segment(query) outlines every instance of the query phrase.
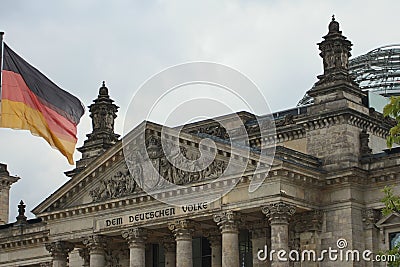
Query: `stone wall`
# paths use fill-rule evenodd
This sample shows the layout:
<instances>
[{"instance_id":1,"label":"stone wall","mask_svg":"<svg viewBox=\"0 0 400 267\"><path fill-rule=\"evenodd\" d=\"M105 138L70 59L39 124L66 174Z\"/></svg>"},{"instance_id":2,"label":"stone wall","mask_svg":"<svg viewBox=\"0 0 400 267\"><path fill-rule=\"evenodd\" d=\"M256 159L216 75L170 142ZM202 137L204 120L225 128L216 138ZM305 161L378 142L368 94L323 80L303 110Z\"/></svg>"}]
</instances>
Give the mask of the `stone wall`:
<instances>
[{"instance_id":1,"label":"stone wall","mask_svg":"<svg viewBox=\"0 0 400 267\"><path fill-rule=\"evenodd\" d=\"M311 155L319 158L323 161L323 165L326 170L332 170L354 166L358 166L360 146L359 135L361 130L354 126L350 125L343 121L341 124L335 124L329 127L316 129L311 130L307 132L307 153Z\"/></svg>"}]
</instances>

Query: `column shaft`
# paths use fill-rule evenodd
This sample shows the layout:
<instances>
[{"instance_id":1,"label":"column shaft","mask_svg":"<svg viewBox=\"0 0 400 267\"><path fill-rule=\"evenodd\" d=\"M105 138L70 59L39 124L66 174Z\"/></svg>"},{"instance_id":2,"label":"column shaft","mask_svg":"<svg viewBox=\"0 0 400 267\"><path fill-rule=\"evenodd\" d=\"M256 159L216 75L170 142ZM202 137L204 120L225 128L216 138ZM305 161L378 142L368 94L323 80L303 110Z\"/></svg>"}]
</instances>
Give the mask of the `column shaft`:
<instances>
[{"instance_id":1,"label":"column shaft","mask_svg":"<svg viewBox=\"0 0 400 267\"><path fill-rule=\"evenodd\" d=\"M132 228L125 231L122 234L123 238L124 238L128 241L130 250L130 254L129 267L143 267L147 265L145 265L146 259L145 254L146 256L146 247L145 242L147 238L147 233L146 229L140 228Z\"/></svg>"},{"instance_id":2,"label":"column shaft","mask_svg":"<svg viewBox=\"0 0 400 267\"><path fill-rule=\"evenodd\" d=\"M279 202L262 208L262 212L266 215L269 220L271 227L271 247L269 251L275 250L277 252L283 249L286 253L284 258L288 258L289 248L289 229L288 229L290 217L295 213L295 206L287 204L283 202ZM289 267L289 261L282 261L277 258L277 253L274 252L271 265L273 267Z\"/></svg>"},{"instance_id":3,"label":"column shaft","mask_svg":"<svg viewBox=\"0 0 400 267\"><path fill-rule=\"evenodd\" d=\"M193 267L192 250L192 237L193 227L191 221L187 220L179 220L169 224L169 228L174 234L176 242L176 267Z\"/></svg>"},{"instance_id":4,"label":"column shaft","mask_svg":"<svg viewBox=\"0 0 400 267\"><path fill-rule=\"evenodd\" d=\"M138 245L137 244L133 245L131 243L130 248L130 267L141 267L145 266L145 246L144 244Z\"/></svg>"},{"instance_id":5,"label":"column shaft","mask_svg":"<svg viewBox=\"0 0 400 267\"><path fill-rule=\"evenodd\" d=\"M192 267L193 265L192 252L192 239L190 234L184 237L182 236L176 239L176 265L179 267Z\"/></svg>"},{"instance_id":6,"label":"column shaft","mask_svg":"<svg viewBox=\"0 0 400 267\"><path fill-rule=\"evenodd\" d=\"M100 250L91 250L90 253L90 267L105 267L106 263L105 259L105 255L104 251Z\"/></svg>"},{"instance_id":7,"label":"column shaft","mask_svg":"<svg viewBox=\"0 0 400 267\"><path fill-rule=\"evenodd\" d=\"M92 235L87 237L86 237L83 242L86 247L88 248L89 252L89 260L90 262L89 266L92 267L105 267L106 265L105 250L107 247L107 241L105 237L101 235Z\"/></svg>"},{"instance_id":8,"label":"column shaft","mask_svg":"<svg viewBox=\"0 0 400 267\"><path fill-rule=\"evenodd\" d=\"M239 267L240 263L239 258L239 251L238 224L240 220L240 216L237 212L229 211L225 211L218 214L214 215L214 220L221 229L222 239L222 267Z\"/></svg>"},{"instance_id":9,"label":"column shaft","mask_svg":"<svg viewBox=\"0 0 400 267\"><path fill-rule=\"evenodd\" d=\"M222 267L239 267L239 251L238 232L232 232L222 231Z\"/></svg>"}]
</instances>

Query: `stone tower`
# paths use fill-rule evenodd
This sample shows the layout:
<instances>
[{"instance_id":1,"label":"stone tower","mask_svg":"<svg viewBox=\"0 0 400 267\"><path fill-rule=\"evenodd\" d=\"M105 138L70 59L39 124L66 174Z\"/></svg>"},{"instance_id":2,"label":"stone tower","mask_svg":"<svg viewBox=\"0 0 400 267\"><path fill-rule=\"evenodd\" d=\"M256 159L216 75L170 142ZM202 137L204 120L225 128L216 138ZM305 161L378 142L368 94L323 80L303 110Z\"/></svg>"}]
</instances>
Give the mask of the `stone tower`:
<instances>
[{"instance_id":1,"label":"stone tower","mask_svg":"<svg viewBox=\"0 0 400 267\"><path fill-rule=\"evenodd\" d=\"M92 132L88 134L83 146L77 149L78 151L82 153L82 158L76 162L76 169L64 173L68 176L71 177L81 171L94 159L116 143L118 141L119 135L114 133L114 121L117 116L118 106L114 104L108 93L108 89L103 80L102 86L100 87L98 96L89 107L90 116L92 120Z\"/></svg>"},{"instance_id":2,"label":"stone tower","mask_svg":"<svg viewBox=\"0 0 400 267\"><path fill-rule=\"evenodd\" d=\"M360 156L360 134L363 129L358 125L353 122L359 119L364 119L369 120L370 116L367 104L367 96L353 79L349 73L348 64L352 44L342 33L339 28L339 24L333 16L328 28L328 33L319 44L320 54L323 60L323 74L318 76L318 80L311 89L307 93L314 98L315 104L307 108L307 113L316 121L325 121L323 126L316 124L311 124L307 136L307 152L312 155L322 159L326 170L334 170L339 168L352 167L358 166ZM341 116L334 116L331 114L341 114Z\"/></svg>"},{"instance_id":3,"label":"stone tower","mask_svg":"<svg viewBox=\"0 0 400 267\"><path fill-rule=\"evenodd\" d=\"M8 223L9 211L9 191L12 184L16 182L20 179L19 177L11 176L10 175L7 169L7 165L5 164L0 163L0 225Z\"/></svg>"},{"instance_id":4,"label":"stone tower","mask_svg":"<svg viewBox=\"0 0 400 267\"><path fill-rule=\"evenodd\" d=\"M323 37L324 40L319 44L320 54L323 60L323 66L324 74L317 76L318 80L312 89L308 91L308 94L313 97L316 105L331 102L335 102L336 104L325 105L324 110L333 108L336 109L338 108L337 104L341 105L338 107L351 106L359 110L363 102L366 98L366 94L360 89L358 85L349 74L348 65L352 43L345 37L339 29L339 24L335 19L332 15L332 20L329 24L328 29L329 30L327 35ZM349 105L349 101L359 105L361 105L360 107Z\"/></svg>"}]
</instances>

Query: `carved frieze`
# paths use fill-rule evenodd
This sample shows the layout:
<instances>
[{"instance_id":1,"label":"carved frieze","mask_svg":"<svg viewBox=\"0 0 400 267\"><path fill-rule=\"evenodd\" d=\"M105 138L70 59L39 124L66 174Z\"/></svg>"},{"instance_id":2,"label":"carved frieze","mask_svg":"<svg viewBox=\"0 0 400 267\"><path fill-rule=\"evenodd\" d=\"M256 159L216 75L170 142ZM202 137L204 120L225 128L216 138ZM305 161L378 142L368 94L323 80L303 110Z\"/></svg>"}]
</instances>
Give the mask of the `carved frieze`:
<instances>
[{"instance_id":1,"label":"carved frieze","mask_svg":"<svg viewBox=\"0 0 400 267\"><path fill-rule=\"evenodd\" d=\"M152 136L146 142L147 148L147 152L133 151L131 154L126 156L128 165L130 169L132 176L138 178L138 183L141 188L150 189L164 187L169 184L182 185L207 179L211 179L220 177L226 169L227 165L224 161L214 159L208 166L202 169L197 160L200 155L199 151L190 150L182 146L178 148L174 147L171 141L166 141L163 148L159 139ZM143 153L147 153L148 157L145 157ZM143 160L147 158L149 160ZM146 181L143 180L145 177Z\"/></svg>"},{"instance_id":2,"label":"carved frieze","mask_svg":"<svg viewBox=\"0 0 400 267\"><path fill-rule=\"evenodd\" d=\"M287 114L284 118L275 122L276 127L280 127L293 124L295 123L294 118L295 117L291 114Z\"/></svg>"},{"instance_id":3,"label":"carved frieze","mask_svg":"<svg viewBox=\"0 0 400 267\"><path fill-rule=\"evenodd\" d=\"M220 125L210 125L212 126L207 126L201 127L195 130L190 131L190 133L195 134L202 134L202 133L210 135L223 139L229 139L229 135L224 127Z\"/></svg>"},{"instance_id":4,"label":"carved frieze","mask_svg":"<svg viewBox=\"0 0 400 267\"><path fill-rule=\"evenodd\" d=\"M93 202L104 201L104 200L118 198L130 195L142 189L149 190L165 188L172 184L179 185L183 185L208 179L215 179L221 176L226 169L228 164L224 161L202 155L204 157L199 161L200 152L193 147L187 148L183 146L176 148L168 139L163 147L159 138L151 135L146 141L146 151L141 151L135 148L131 153L127 152L125 155L127 166L117 171L112 175L100 181L99 185L89 192Z\"/></svg>"},{"instance_id":5,"label":"carved frieze","mask_svg":"<svg viewBox=\"0 0 400 267\"><path fill-rule=\"evenodd\" d=\"M91 196L93 201L102 201L108 199L117 198L129 195L135 191L136 187L136 183L134 178L130 174L128 168L123 169L118 171L111 177L107 179L102 180L98 186L94 189L89 192Z\"/></svg>"}]
</instances>

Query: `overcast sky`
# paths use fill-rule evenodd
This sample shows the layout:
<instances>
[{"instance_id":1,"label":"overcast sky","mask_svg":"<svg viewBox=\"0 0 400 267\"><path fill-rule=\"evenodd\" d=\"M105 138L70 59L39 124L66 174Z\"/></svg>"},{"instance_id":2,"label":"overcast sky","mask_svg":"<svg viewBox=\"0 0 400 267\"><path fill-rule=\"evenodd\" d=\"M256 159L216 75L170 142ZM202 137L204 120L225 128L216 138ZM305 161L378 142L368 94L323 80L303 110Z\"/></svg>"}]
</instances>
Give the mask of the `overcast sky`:
<instances>
[{"instance_id":1,"label":"overcast sky","mask_svg":"<svg viewBox=\"0 0 400 267\"><path fill-rule=\"evenodd\" d=\"M100 0L36 1L6 0L1 3L0 30L5 31L4 40L12 49L45 74L58 85L76 96L87 106L96 98L102 80L106 81L111 96L120 107L116 125L116 133L123 133L123 118L133 94L141 84L153 75L170 66L189 61L211 61L227 65L242 72L257 84L267 99L273 112L293 107L316 80L316 76L322 73L322 63L316 43L322 41L333 13L340 23L342 32L354 44L352 53L355 57L383 45L399 43L400 1L279 1L275 0L265 1L250 0L244 1L105 1ZM11 174L20 176L21 180L12 186L10 201L10 220L15 221L18 202L22 199L27 203L27 210L31 210L69 179L62 173L73 168L59 152L53 149L41 138L32 136L29 132L6 129L0 129L0 162L6 163ZM78 148L82 145L86 135L92 129L87 110L78 127ZM76 151L75 160L81 157Z\"/></svg>"}]
</instances>

